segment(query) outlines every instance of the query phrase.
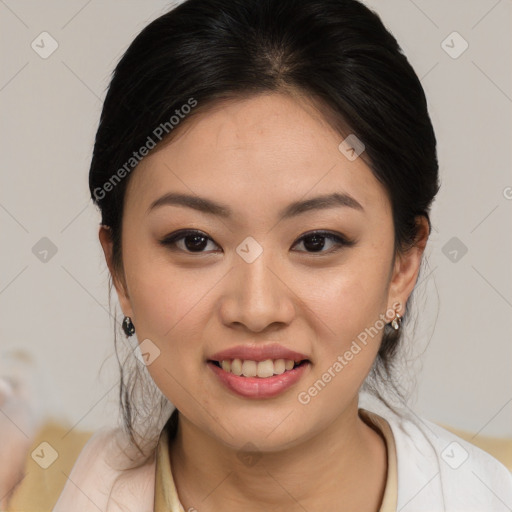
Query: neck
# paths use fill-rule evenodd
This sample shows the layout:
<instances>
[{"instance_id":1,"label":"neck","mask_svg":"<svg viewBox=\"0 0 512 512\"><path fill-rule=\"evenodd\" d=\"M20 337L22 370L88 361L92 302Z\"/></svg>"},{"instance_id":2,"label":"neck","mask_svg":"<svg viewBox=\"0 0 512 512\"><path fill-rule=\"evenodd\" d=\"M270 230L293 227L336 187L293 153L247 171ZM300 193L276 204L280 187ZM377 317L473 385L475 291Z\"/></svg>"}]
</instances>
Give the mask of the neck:
<instances>
[{"instance_id":1,"label":"neck","mask_svg":"<svg viewBox=\"0 0 512 512\"><path fill-rule=\"evenodd\" d=\"M258 453L254 459L244 459L237 451L223 445L193 425L180 415L178 429L175 437L170 443L170 457L173 475L180 500L186 510L190 509L205 512L222 510L228 512L242 509L246 511L267 510L337 510L342 502L344 510L376 512L379 508L384 491L387 469L386 445L382 437L359 418L356 400L347 410L323 430L298 446L278 452Z\"/></svg>"}]
</instances>

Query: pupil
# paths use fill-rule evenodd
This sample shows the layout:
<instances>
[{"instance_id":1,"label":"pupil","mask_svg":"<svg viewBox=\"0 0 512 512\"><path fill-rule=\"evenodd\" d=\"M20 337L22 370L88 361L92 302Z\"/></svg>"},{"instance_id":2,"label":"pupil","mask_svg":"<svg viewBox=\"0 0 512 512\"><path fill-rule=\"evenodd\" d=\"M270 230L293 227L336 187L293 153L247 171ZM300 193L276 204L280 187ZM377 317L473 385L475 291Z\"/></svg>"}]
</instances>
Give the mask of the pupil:
<instances>
[{"instance_id":1,"label":"pupil","mask_svg":"<svg viewBox=\"0 0 512 512\"><path fill-rule=\"evenodd\" d=\"M190 235L185 238L185 244L188 250L194 251L195 250L203 250L206 245L206 238L200 235ZM193 240L192 244L188 243L191 239Z\"/></svg>"},{"instance_id":2,"label":"pupil","mask_svg":"<svg viewBox=\"0 0 512 512\"><path fill-rule=\"evenodd\" d=\"M324 248L325 242L325 237L321 235L312 235L304 239L304 246L308 249L312 248L312 252L319 251ZM308 243L307 241L309 240L313 240L313 243Z\"/></svg>"}]
</instances>

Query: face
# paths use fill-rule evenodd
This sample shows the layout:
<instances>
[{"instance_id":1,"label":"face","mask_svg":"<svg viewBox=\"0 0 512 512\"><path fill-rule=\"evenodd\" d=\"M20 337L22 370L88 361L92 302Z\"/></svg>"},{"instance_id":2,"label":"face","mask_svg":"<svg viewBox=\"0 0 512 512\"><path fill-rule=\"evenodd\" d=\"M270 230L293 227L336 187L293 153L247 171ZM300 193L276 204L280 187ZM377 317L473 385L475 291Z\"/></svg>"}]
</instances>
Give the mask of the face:
<instances>
[{"instance_id":1,"label":"face","mask_svg":"<svg viewBox=\"0 0 512 512\"><path fill-rule=\"evenodd\" d=\"M122 234L122 248L125 288L115 282L124 315L131 316L142 351L147 353L148 370L162 392L179 410L184 420L225 445L238 448L251 441L263 452L291 447L316 435L356 404L358 391L376 356L384 324L393 318L393 304L405 304L415 282L421 254L413 251L406 257L393 259L394 235L390 204L385 190L360 157L350 161L338 148L343 138L326 123L312 105L278 93L231 101L191 119L174 140L149 154L134 170L126 192ZM109 262L109 242L105 236L100 236ZM168 194L182 195L180 200L161 199ZM292 370L286 360L304 361Z\"/></svg>"}]
</instances>

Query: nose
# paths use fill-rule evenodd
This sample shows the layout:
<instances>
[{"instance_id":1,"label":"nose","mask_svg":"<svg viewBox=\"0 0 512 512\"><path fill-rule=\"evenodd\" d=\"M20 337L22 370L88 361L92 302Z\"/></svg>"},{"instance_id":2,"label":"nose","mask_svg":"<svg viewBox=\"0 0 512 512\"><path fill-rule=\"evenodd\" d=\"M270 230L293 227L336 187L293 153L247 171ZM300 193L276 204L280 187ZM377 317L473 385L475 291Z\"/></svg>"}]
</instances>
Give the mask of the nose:
<instances>
[{"instance_id":1,"label":"nose","mask_svg":"<svg viewBox=\"0 0 512 512\"><path fill-rule=\"evenodd\" d=\"M273 263L266 256L268 251L264 251L252 264L241 260L229 274L229 284L220 300L220 313L223 323L230 327L243 327L247 330L257 333L283 328L291 322L295 314L294 294L287 283L284 274L277 264Z\"/></svg>"}]
</instances>

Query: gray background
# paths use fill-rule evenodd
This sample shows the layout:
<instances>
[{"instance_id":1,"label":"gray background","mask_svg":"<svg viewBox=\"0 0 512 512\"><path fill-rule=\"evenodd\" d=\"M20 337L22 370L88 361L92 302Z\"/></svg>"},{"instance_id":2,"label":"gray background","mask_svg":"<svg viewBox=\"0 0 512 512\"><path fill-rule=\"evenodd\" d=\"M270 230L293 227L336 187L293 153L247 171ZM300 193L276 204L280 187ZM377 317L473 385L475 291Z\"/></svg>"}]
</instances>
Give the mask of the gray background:
<instances>
[{"instance_id":1,"label":"gray background","mask_svg":"<svg viewBox=\"0 0 512 512\"><path fill-rule=\"evenodd\" d=\"M87 172L102 102L112 69L135 35L150 21L168 9L168 1L82 0L52 2L0 0L0 30L2 59L0 82L2 165L0 188L1 251L0 256L0 375L21 372L28 376L27 390L40 415L50 415L82 430L116 422L118 370L113 353L112 318L108 315L108 274L97 236L99 216L88 195ZM428 264L417 285L416 302L420 315L406 355L411 358L411 375L418 381L410 406L425 418L486 435L512 436L512 328L511 229L512 225L511 126L511 0L395 0L383 2L367 0L398 40L423 83L438 141L442 187L432 212L433 231L427 250ZM9 351L22 348L32 356L32 364L13 361ZM44 60L31 46L33 40L39 52L50 50L52 43L45 31L58 43L58 49ZM469 46L460 56L465 40ZM117 307L117 322L123 319Z\"/></svg>"}]
</instances>

